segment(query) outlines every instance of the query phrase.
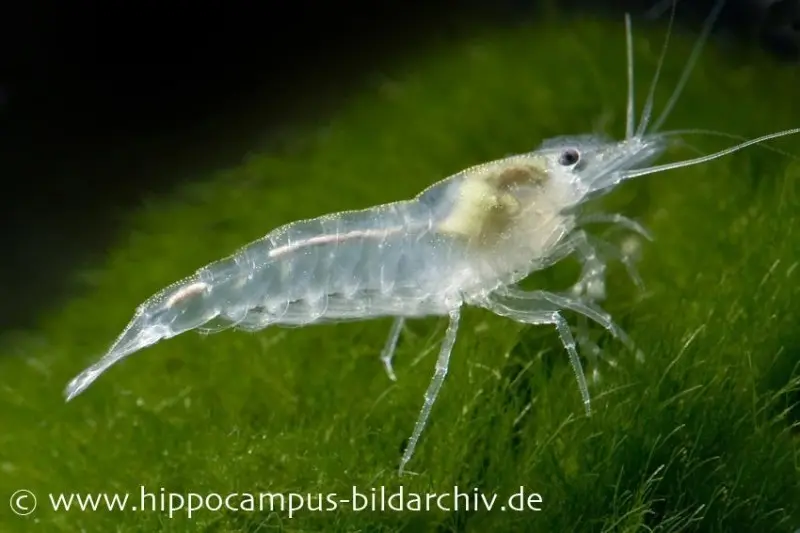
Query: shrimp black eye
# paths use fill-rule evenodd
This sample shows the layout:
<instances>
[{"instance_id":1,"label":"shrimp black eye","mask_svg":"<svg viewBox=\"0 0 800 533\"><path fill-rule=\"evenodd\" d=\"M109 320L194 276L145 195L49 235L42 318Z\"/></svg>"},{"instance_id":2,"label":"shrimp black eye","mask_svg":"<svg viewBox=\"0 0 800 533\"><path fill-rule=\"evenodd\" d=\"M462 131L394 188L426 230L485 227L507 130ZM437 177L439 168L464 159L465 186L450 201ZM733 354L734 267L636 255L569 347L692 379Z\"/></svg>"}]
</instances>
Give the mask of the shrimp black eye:
<instances>
[{"instance_id":1,"label":"shrimp black eye","mask_svg":"<svg viewBox=\"0 0 800 533\"><path fill-rule=\"evenodd\" d=\"M562 152L560 156L558 161L560 165L567 166L571 166L577 163L580 159L580 154L577 149L572 148L568 148Z\"/></svg>"}]
</instances>

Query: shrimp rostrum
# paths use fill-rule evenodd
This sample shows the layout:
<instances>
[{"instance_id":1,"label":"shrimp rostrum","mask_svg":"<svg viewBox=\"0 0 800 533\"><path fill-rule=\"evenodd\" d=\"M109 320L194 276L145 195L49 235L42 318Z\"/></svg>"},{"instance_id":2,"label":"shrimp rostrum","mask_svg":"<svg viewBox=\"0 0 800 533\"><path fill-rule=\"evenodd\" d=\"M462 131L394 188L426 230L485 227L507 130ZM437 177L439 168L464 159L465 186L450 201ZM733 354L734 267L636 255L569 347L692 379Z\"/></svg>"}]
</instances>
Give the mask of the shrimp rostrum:
<instances>
[{"instance_id":1,"label":"shrimp rostrum","mask_svg":"<svg viewBox=\"0 0 800 533\"><path fill-rule=\"evenodd\" d=\"M701 163L765 140L800 131L793 129L750 140L711 155L655 166L649 164L666 149L669 132L647 131L652 90L637 128L633 128L632 68L629 37L628 44L629 85L627 135L621 142L588 135L550 139L533 151L471 167L432 185L413 199L291 223L277 229L226 258L199 269L193 275L162 290L139 306L130 322L103 357L72 380L64 391L68 400L78 395L113 364L141 349L190 330L210 333L231 327L252 332L271 326L290 326L385 317L395 317L381 358L391 380L395 378L391 359L405 319L444 315L449 321L422 408L400 462L400 472L410 460L447 373L463 306L477 306L521 323L554 326L570 359L586 411L590 413L590 397L573 334L561 312L568 310L597 323L630 347L631 340L597 304L604 294L604 262L584 224L610 222L644 233L639 225L619 214L582 214L582 207L589 201L638 176ZM518 282L572 254L583 262L582 274L572 291L521 290ZM661 118L676 100L680 84Z\"/></svg>"}]
</instances>

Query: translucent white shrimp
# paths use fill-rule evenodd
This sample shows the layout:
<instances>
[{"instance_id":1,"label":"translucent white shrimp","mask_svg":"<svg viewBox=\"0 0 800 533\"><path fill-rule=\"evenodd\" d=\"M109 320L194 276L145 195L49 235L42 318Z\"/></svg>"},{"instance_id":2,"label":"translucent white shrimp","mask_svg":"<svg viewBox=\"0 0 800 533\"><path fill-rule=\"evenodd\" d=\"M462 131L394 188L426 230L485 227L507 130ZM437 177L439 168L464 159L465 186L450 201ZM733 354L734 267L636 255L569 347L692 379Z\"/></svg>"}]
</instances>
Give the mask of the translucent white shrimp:
<instances>
[{"instance_id":1,"label":"translucent white shrimp","mask_svg":"<svg viewBox=\"0 0 800 533\"><path fill-rule=\"evenodd\" d=\"M646 132L653 99L652 86L638 127L634 124L630 22L627 17L629 91L626 139L619 141L585 135L549 139L534 151L471 167L436 183L412 199L362 210L333 214L282 226L224 259L201 268L195 274L164 289L141 304L126 328L102 358L68 383L65 393L68 401L82 392L111 365L136 351L192 329L208 333L232 327L253 332L271 326L288 326L383 317L396 317L381 357L390 378L395 380L392 358L405 318L448 316L449 322L422 408L400 462L400 473L411 458L447 372L463 305L479 306L522 323L554 325L569 356L587 413L590 409L590 397L573 335L561 312L567 309L598 323L628 346L633 346L627 336L595 302L603 298L605 265L596 241L581 228L583 223L608 222L648 235L642 227L622 215L583 215L580 208L588 201L635 177L706 162L765 140L800 132L800 128L769 134L708 156L655 166L646 166L666 149L668 133ZM584 262L583 273L571 292L522 291L515 285L525 277L574 254ZM656 126L661 124L677 99L706 36L705 31L685 69L684 74Z\"/></svg>"}]
</instances>

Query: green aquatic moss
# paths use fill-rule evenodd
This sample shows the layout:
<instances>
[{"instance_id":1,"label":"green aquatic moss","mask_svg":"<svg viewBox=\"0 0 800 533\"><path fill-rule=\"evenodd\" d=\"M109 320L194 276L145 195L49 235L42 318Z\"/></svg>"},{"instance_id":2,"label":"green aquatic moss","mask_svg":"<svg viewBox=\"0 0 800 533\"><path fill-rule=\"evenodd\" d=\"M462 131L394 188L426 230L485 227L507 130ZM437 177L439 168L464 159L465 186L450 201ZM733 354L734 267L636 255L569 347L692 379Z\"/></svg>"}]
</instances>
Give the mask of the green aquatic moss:
<instances>
[{"instance_id":1,"label":"green aquatic moss","mask_svg":"<svg viewBox=\"0 0 800 533\"><path fill-rule=\"evenodd\" d=\"M800 526L800 449L796 432L800 352L798 234L800 163L759 147L701 166L642 178L623 185L605 205L640 219L656 235L653 243L640 243L645 292L636 291L622 268L611 268L607 307L646 354L642 364L613 340L600 336L605 351L618 365L601 365L601 382L593 387L595 416L586 419L565 352L551 329L524 327L475 309L466 312L446 382L409 469L419 474L398 479L395 470L429 382L444 320L413 321L401 340L396 359L397 383L389 382L378 359L389 321L175 338L128 358L72 403L64 404L61 392L67 381L102 353L143 299L162 287L288 221L405 198L466 166L534 148L544 137L600 130L619 137L624 130L625 77L623 21L560 19L517 28L475 31L456 43L435 43L362 85L319 126L297 132L297 143L259 148L239 166L208 176L136 210L109 256L79 277L91 288L41 318L38 330L4 336L0 361L0 496L25 488L39 495L39 508L27 518L1 512L0 531L425 531L790 531ZM151 493L340 493L402 487L407 492L479 491L499 496L494 511L356 512L344 506L333 512L197 511L194 515L138 510L53 512L47 500L48 493L128 493L136 506L141 486ZM723 52L709 45L666 127L711 129L749 136L798 125L797 71ZM635 36L638 95L642 103L664 33L652 30ZM656 94L658 111L679 77L693 39L675 34ZM542 495L541 512L499 510L519 488ZM569 282L575 265L563 265L532 280L555 290ZM710 152L729 140L687 135L689 146ZM800 138L780 143L781 148L800 154ZM694 152L684 147L669 157L690 157Z\"/></svg>"}]
</instances>

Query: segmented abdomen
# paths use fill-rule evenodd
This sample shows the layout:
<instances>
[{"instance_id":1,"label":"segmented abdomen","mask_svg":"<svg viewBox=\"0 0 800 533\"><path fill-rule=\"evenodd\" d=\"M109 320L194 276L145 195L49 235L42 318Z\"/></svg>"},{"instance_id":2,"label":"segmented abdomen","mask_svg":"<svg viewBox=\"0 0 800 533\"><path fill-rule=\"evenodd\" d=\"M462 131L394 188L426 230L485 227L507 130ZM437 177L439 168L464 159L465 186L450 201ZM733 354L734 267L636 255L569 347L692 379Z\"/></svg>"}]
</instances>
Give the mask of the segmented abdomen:
<instances>
[{"instance_id":1,"label":"segmented abdomen","mask_svg":"<svg viewBox=\"0 0 800 533\"><path fill-rule=\"evenodd\" d=\"M233 325L246 329L257 330L272 324L299 325L313 322L356 319L387 315L420 316L447 312L443 285L447 280L447 272L457 261L458 248L451 239L439 235L432 229L436 216L430 205L415 200L380 206L368 210L341 213L289 224L246 246L230 257L201 269L196 278L209 284L203 298L206 310L217 317L215 323L206 326L206 330L221 329Z\"/></svg>"}]
</instances>

